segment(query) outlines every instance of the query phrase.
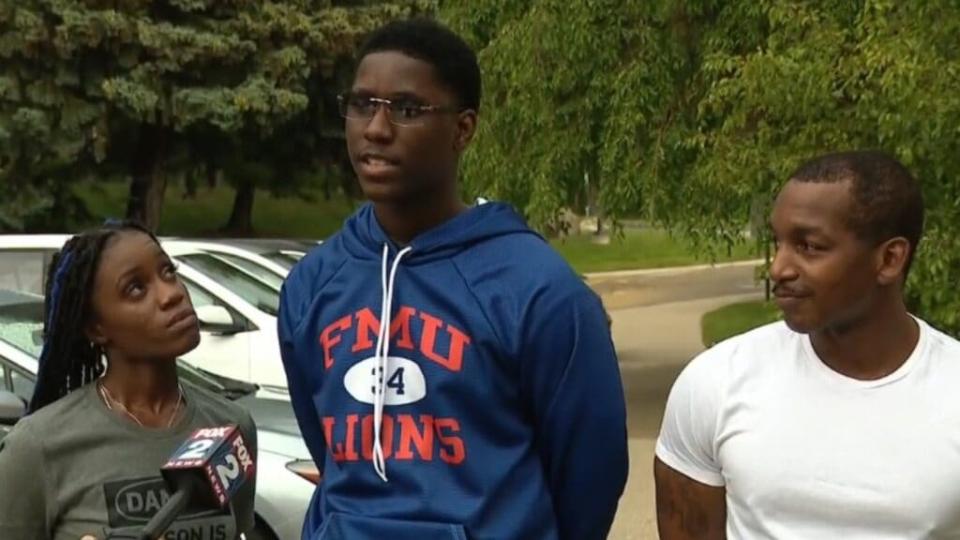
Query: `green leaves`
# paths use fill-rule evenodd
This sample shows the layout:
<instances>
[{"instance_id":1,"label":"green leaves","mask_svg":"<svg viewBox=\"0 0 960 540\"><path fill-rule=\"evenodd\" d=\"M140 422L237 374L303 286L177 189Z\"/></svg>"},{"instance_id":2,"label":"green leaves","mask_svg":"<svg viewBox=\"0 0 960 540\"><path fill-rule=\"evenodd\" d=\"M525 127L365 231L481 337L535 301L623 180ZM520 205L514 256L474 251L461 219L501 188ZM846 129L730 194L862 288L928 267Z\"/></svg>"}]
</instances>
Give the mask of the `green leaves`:
<instances>
[{"instance_id":1,"label":"green leaves","mask_svg":"<svg viewBox=\"0 0 960 540\"><path fill-rule=\"evenodd\" d=\"M0 184L0 232L11 232L22 230L27 220L50 209L53 204L53 199L42 190L31 186L17 186L11 183Z\"/></svg>"},{"instance_id":2,"label":"green leaves","mask_svg":"<svg viewBox=\"0 0 960 540\"><path fill-rule=\"evenodd\" d=\"M209 89L195 88L179 90L174 94L173 103L175 127L181 130L200 123L208 123L226 132L236 132L250 122L264 130L263 135L268 135L273 124L287 120L302 112L307 106L308 98L303 94L279 88L273 83L261 77L254 77L239 87L231 89L215 88Z\"/></svg>"},{"instance_id":3,"label":"green leaves","mask_svg":"<svg viewBox=\"0 0 960 540\"><path fill-rule=\"evenodd\" d=\"M880 148L897 154L923 183L929 210L929 241L919 257L910 290L920 314L960 333L960 296L925 289L951 290L960 279L960 230L960 182L955 175L960 169L960 56L955 45L960 27L960 6L955 1L903 2L864 0L845 2L772 0L721 2L710 0L592 2L474 0L441 2L441 15L478 45L486 92L476 141L465 157L464 174L468 192L513 201L537 227L551 231L562 207L582 212L591 200L610 218L640 217L666 225L709 249L747 241L744 231L762 228L762 213L790 172L802 161L820 153L855 148Z\"/></svg>"},{"instance_id":4,"label":"green leaves","mask_svg":"<svg viewBox=\"0 0 960 540\"><path fill-rule=\"evenodd\" d=\"M85 0L17 0L0 6L0 177L63 192L62 183L88 176L133 178L135 183L165 185L165 178L178 178L197 174L212 175L239 155L252 163L249 170L269 168L285 171L264 185L286 192L297 191L281 183L316 176L324 157L340 153L342 142L335 134L343 127L324 116L324 106L341 87L340 78L358 44L370 30L392 18L433 9L429 0L331 2L327 0L169 0L164 2ZM249 151L257 147L297 149L287 155ZM159 219L158 202L146 219ZM162 188L143 192L162 197ZM273 137L282 137L283 144L274 144Z\"/></svg>"},{"instance_id":5,"label":"green leaves","mask_svg":"<svg viewBox=\"0 0 960 540\"><path fill-rule=\"evenodd\" d=\"M577 196L585 202L584 190L593 190L589 182L602 182L599 136L610 114L610 101L623 51L622 43L632 35L625 20L616 13L618 2L571 3L558 1L506 2L493 0L463 4L444 4L444 13L454 28L461 28L471 40L489 43L479 54L484 72L485 97L475 146L466 156L464 177L468 190L477 195L508 196L540 227L556 227L560 209ZM477 20L501 24L500 29L484 28Z\"/></svg>"},{"instance_id":6,"label":"green leaves","mask_svg":"<svg viewBox=\"0 0 960 540\"><path fill-rule=\"evenodd\" d=\"M128 78L117 78L104 79L102 86L104 96L108 103L118 108L131 118L139 122L154 123L158 121L156 114L161 104L161 96L153 89L143 84L134 81Z\"/></svg>"}]
</instances>

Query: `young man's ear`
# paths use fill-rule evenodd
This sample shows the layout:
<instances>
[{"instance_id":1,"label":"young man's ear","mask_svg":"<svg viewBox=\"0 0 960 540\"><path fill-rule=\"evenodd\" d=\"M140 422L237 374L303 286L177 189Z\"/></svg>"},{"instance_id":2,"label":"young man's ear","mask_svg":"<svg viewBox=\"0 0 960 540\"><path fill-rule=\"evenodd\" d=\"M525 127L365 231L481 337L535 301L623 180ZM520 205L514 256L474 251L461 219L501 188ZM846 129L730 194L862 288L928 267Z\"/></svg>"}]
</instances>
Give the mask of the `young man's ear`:
<instances>
[{"instance_id":1,"label":"young man's ear","mask_svg":"<svg viewBox=\"0 0 960 540\"><path fill-rule=\"evenodd\" d=\"M896 237L885 242L878 247L878 258L877 263L878 269L878 283L882 285L891 285L905 278L905 272L907 267L907 263L912 252L912 247L907 239L902 237Z\"/></svg>"},{"instance_id":2,"label":"young man's ear","mask_svg":"<svg viewBox=\"0 0 960 540\"><path fill-rule=\"evenodd\" d=\"M475 134L477 123L477 114L472 108L459 113L457 124L457 131L454 143L455 150L459 152L463 152L471 142Z\"/></svg>"}]
</instances>

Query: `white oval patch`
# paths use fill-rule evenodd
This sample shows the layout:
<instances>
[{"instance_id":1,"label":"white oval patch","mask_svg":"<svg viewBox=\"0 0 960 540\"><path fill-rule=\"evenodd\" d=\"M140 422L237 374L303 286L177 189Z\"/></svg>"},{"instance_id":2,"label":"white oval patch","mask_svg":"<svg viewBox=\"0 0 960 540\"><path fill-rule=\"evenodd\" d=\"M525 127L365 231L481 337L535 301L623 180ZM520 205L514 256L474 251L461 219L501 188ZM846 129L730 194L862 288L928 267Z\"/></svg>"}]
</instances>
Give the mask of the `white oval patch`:
<instances>
[{"instance_id":1,"label":"white oval patch","mask_svg":"<svg viewBox=\"0 0 960 540\"><path fill-rule=\"evenodd\" d=\"M387 376L384 380L384 405L403 405L416 402L426 397L426 385L424 375L418 364L408 359L399 357L388 357L386 365ZM377 370L377 357L370 357L352 366L347 372L344 378L344 386L353 398L364 403L373 404L376 383L375 374Z\"/></svg>"}]
</instances>

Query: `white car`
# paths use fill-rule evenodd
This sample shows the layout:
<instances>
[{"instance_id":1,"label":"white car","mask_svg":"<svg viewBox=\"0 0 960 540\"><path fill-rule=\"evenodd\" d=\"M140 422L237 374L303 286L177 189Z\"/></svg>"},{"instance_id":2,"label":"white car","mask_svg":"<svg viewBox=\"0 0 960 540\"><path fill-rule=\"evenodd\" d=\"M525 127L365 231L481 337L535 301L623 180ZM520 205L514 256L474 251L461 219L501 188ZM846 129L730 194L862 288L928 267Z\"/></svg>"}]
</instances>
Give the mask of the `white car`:
<instances>
[{"instance_id":1,"label":"white car","mask_svg":"<svg viewBox=\"0 0 960 540\"><path fill-rule=\"evenodd\" d=\"M239 248L263 257L289 270L310 251L324 242L320 240L263 238L216 238L207 240L206 242Z\"/></svg>"},{"instance_id":2,"label":"white car","mask_svg":"<svg viewBox=\"0 0 960 540\"><path fill-rule=\"evenodd\" d=\"M160 240L164 247L179 264L179 273L191 296L201 327L201 341L199 347L183 357L194 365L216 374L258 384L278 392L286 392L287 383L281 360L276 330L276 317L280 296L276 290L237 267L174 241L169 247L166 240ZM12 290L43 294L46 271L53 255L69 239L69 235L2 235L0 239L0 289Z\"/></svg>"},{"instance_id":3,"label":"white car","mask_svg":"<svg viewBox=\"0 0 960 540\"><path fill-rule=\"evenodd\" d=\"M251 277L259 280L274 290L279 292L289 269L271 260L246 249L214 242L168 238L162 238L163 247L169 254L198 268L203 268L213 259L232 266L246 273Z\"/></svg>"},{"instance_id":4,"label":"white car","mask_svg":"<svg viewBox=\"0 0 960 540\"><path fill-rule=\"evenodd\" d=\"M258 432L257 489L255 500L257 527L247 540L299 540L304 517L320 475L309 454L298 428L289 401L269 391L257 391L255 385L212 375L191 367L186 361L178 363L181 378L185 381L219 393L247 408L256 421ZM39 296L0 290L0 392L14 393L25 404L32 395L41 343L39 337L42 330L43 300ZM10 428L17 418L0 418L0 439Z\"/></svg>"}]
</instances>

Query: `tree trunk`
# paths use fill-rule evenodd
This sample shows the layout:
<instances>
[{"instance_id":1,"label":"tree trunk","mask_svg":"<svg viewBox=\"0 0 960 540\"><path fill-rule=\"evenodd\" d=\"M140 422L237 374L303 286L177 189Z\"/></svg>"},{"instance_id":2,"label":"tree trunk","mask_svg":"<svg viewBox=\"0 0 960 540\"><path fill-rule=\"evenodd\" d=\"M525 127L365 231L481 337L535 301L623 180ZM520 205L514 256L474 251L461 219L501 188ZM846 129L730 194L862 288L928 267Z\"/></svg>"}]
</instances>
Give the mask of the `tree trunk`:
<instances>
[{"instance_id":1,"label":"tree trunk","mask_svg":"<svg viewBox=\"0 0 960 540\"><path fill-rule=\"evenodd\" d=\"M243 181L237 185L233 206L229 220L223 231L234 234L247 236L253 234L252 215L255 193L255 187L253 183L248 181Z\"/></svg>"},{"instance_id":2,"label":"tree trunk","mask_svg":"<svg viewBox=\"0 0 960 540\"><path fill-rule=\"evenodd\" d=\"M332 194L331 186L332 180L332 170L328 168L329 169L324 169L324 176L322 184L323 190L324 200L328 202L331 200Z\"/></svg>"},{"instance_id":3,"label":"tree trunk","mask_svg":"<svg viewBox=\"0 0 960 540\"><path fill-rule=\"evenodd\" d=\"M195 199L197 196L198 185L197 174L195 171L191 171L184 176L184 192L183 199Z\"/></svg>"},{"instance_id":4,"label":"tree trunk","mask_svg":"<svg viewBox=\"0 0 960 540\"><path fill-rule=\"evenodd\" d=\"M167 134L163 126L143 125L140 130L140 136L135 154L131 163L131 182L126 215L127 219L138 221L152 231L156 231L159 227L163 202L167 181L164 169L164 160L166 156Z\"/></svg>"},{"instance_id":5,"label":"tree trunk","mask_svg":"<svg viewBox=\"0 0 960 540\"><path fill-rule=\"evenodd\" d=\"M208 188L212 190L212 189L216 188L219 170L216 166L209 162L206 167L206 179Z\"/></svg>"},{"instance_id":6,"label":"tree trunk","mask_svg":"<svg viewBox=\"0 0 960 540\"><path fill-rule=\"evenodd\" d=\"M604 222L606 218L606 212L601 202L598 166L595 165L591 167L591 173L587 176L586 189L587 204L590 209L590 214L597 219L597 228L594 234L600 236L606 233L604 229Z\"/></svg>"}]
</instances>

